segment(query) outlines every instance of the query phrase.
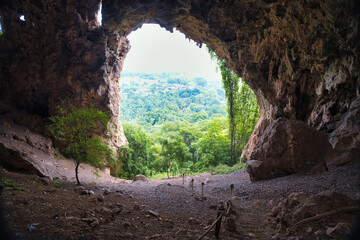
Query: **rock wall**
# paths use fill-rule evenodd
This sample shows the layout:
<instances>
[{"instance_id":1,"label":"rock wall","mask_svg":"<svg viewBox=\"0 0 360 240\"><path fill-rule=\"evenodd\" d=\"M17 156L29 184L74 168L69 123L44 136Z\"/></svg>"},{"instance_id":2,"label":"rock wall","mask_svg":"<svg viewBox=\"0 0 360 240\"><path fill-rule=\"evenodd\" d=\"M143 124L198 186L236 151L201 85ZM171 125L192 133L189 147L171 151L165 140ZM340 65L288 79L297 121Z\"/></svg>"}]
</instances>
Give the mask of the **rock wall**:
<instances>
[{"instance_id":1,"label":"rock wall","mask_svg":"<svg viewBox=\"0 0 360 240\"><path fill-rule=\"evenodd\" d=\"M115 30L125 36L145 22L157 23L171 31L175 28L184 33L199 44L206 43L221 57L227 61L227 65L235 70L256 93L260 107L261 117L244 153L249 159L263 132L269 124L279 117L301 120L321 131L330 134L340 126L353 101L360 97L359 28L360 5L358 1L329 1L325 0L303 1L251 1L247 0L209 1L195 0L159 1L121 1L114 0L103 2L104 26L108 29Z\"/></svg>"},{"instance_id":2,"label":"rock wall","mask_svg":"<svg viewBox=\"0 0 360 240\"><path fill-rule=\"evenodd\" d=\"M102 110L110 110L113 114L113 121L119 127L113 141L116 146L126 143L118 118L120 98L118 84L123 61L129 48L126 36L144 23L157 23L171 31L175 28L184 33L199 44L206 43L235 70L256 93L260 107L261 117L243 154L249 159L265 130L272 122L280 117L302 121L328 135L333 140L345 138L347 142L351 142L351 150L360 151L359 137L347 133L350 126L352 132L358 133L359 120L354 120L350 125L348 116L359 111L359 105L355 103L360 96L359 32L360 4L357 0L342 1L338 0L296 0L292 1L272 0L156 0L152 1L136 0L129 1L109 0L103 2L103 27L96 22L96 15L99 8L100 0L71 0L45 1L5 0L0 3L1 21L4 33L0 40L1 61L0 66L0 100L32 113L45 117L55 112L57 104L67 98L77 105L96 103ZM25 23L19 19L20 14L25 16ZM332 143L340 148L345 144Z\"/></svg>"},{"instance_id":3,"label":"rock wall","mask_svg":"<svg viewBox=\"0 0 360 240\"><path fill-rule=\"evenodd\" d=\"M1 54L0 69L0 99L3 103L12 105L21 110L25 110L28 114L35 114L45 118L52 114L56 114L57 105L67 102L77 106L85 106L91 103L103 110L112 112L112 121L118 129L111 139L111 143L115 148L126 143L119 118L120 91L118 84L124 59L129 49L129 44L126 38L120 36L116 33L102 29L96 19L100 5L100 1L89 1L85 0L73 1L3 1L0 6L1 21L3 33L0 39L0 50ZM25 21L19 19L20 15L24 15Z\"/></svg>"}]
</instances>

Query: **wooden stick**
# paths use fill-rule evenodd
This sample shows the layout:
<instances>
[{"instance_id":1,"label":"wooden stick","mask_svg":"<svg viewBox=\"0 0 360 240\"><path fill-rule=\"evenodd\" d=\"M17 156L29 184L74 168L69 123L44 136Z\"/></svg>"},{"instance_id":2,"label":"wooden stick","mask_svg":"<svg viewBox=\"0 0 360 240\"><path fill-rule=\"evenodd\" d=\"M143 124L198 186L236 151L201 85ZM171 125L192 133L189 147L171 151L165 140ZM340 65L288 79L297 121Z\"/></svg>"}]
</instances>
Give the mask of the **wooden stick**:
<instances>
[{"instance_id":1,"label":"wooden stick","mask_svg":"<svg viewBox=\"0 0 360 240\"><path fill-rule=\"evenodd\" d=\"M204 195L204 183L202 181L202 198Z\"/></svg>"},{"instance_id":2,"label":"wooden stick","mask_svg":"<svg viewBox=\"0 0 360 240\"><path fill-rule=\"evenodd\" d=\"M349 207L344 207L340 208L330 211L320 214L318 214L312 217L304 219L296 223L295 226L306 223L323 218L329 216L337 214L343 212L350 212L359 211L359 207L357 206L347 206Z\"/></svg>"},{"instance_id":3,"label":"wooden stick","mask_svg":"<svg viewBox=\"0 0 360 240\"><path fill-rule=\"evenodd\" d=\"M206 237L206 233L207 235L210 231L222 217L223 216L221 213L219 217L218 215L218 217L206 231L198 238L197 239L197 240L201 240L205 235Z\"/></svg>"},{"instance_id":4,"label":"wooden stick","mask_svg":"<svg viewBox=\"0 0 360 240\"><path fill-rule=\"evenodd\" d=\"M193 192L194 179L191 180L191 186Z\"/></svg>"},{"instance_id":5,"label":"wooden stick","mask_svg":"<svg viewBox=\"0 0 360 240\"><path fill-rule=\"evenodd\" d=\"M196 239L199 240L200 240L210 232L210 231L217 223L219 221L222 219L223 215L221 212L220 215L217 216L217 218L207 230L198 238ZM226 211L228 213L230 210L231 205L229 203L228 208Z\"/></svg>"},{"instance_id":6,"label":"wooden stick","mask_svg":"<svg viewBox=\"0 0 360 240\"><path fill-rule=\"evenodd\" d=\"M182 176L183 174L183 184L184 186L184 181L185 175L183 172Z\"/></svg>"},{"instance_id":7,"label":"wooden stick","mask_svg":"<svg viewBox=\"0 0 360 240\"><path fill-rule=\"evenodd\" d=\"M233 194L234 184L231 184L230 187L230 198L231 198Z\"/></svg>"},{"instance_id":8,"label":"wooden stick","mask_svg":"<svg viewBox=\"0 0 360 240\"><path fill-rule=\"evenodd\" d=\"M221 226L221 219L223 215L222 213L218 212L218 218L220 218L217 222L215 227L215 231L214 234L217 240L218 239L219 239L220 232Z\"/></svg>"}]
</instances>

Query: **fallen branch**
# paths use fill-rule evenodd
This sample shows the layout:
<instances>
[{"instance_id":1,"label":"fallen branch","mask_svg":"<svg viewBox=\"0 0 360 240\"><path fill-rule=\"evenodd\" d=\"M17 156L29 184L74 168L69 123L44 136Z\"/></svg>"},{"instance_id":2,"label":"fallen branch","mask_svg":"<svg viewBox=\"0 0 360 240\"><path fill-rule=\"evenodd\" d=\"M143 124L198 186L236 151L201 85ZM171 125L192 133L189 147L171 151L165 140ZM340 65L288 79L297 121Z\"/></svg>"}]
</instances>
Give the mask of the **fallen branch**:
<instances>
[{"instance_id":1,"label":"fallen branch","mask_svg":"<svg viewBox=\"0 0 360 240\"><path fill-rule=\"evenodd\" d=\"M210 231L215 225L222 217L224 215L220 214L219 216L212 224L198 239L197 237L197 240L201 240L204 236L206 236L207 233L210 232Z\"/></svg>"},{"instance_id":2,"label":"fallen branch","mask_svg":"<svg viewBox=\"0 0 360 240\"><path fill-rule=\"evenodd\" d=\"M217 222L221 220L223 216L223 214L220 214L217 218L212 224L201 236L196 239L199 240L200 240L209 233L212 228L217 224ZM230 211L231 206L231 202L229 203L228 201L228 205L227 207L228 209L226 210L226 214L227 216Z\"/></svg>"},{"instance_id":3,"label":"fallen branch","mask_svg":"<svg viewBox=\"0 0 360 240\"><path fill-rule=\"evenodd\" d=\"M340 213L345 212L354 212L359 211L359 207L357 206L347 206L349 207L344 207L340 208L330 211L320 214L318 214L312 217L304 219L296 223L295 226L297 226L303 224L320 219L326 217Z\"/></svg>"}]
</instances>

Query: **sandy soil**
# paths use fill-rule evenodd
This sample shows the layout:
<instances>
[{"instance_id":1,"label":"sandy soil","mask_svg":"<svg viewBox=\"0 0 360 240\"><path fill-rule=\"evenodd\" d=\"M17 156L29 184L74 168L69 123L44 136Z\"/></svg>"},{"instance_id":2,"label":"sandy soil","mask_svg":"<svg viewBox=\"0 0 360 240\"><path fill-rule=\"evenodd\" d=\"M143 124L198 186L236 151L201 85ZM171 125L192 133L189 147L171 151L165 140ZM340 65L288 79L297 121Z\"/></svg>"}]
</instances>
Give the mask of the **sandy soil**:
<instances>
[{"instance_id":1,"label":"sandy soil","mask_svg":"<svg viewBox=\"0 0 360 240\"><path fill-rule=\"evenodd\" d=\"M332 191L342 193L356 200L360 198L359 163L351 165L345 166L317 175L293 175L276 179L251 183L248 174L243 170L228 175L217 175L203 174L196 176L187 176L184 183L181 177L168 179L141 181L130 181L115 179L104 173L99 179L89 170L80 170L80 180L84 183L84 188L78 187L74 184L72 177L51 181L35 176L1 170L2 178L17 183L18 187L4 187L2 194L4 213L3 220L8 222L14 239L197 239L207 228L218 214L216 208L221 201L226 204L230 197L230 185L234 183L234 193L231 199L233 211L229 218L235 219L235 226L228 220L222 223L219 239L335 239L326 235L316 235L315 232L319 230L325 231L336 223L345 221L354 226L356 214L343 213L323 219L289 231L282 231L273 227L270 215L271 210L292 192L305 192L313 195L323 191ZM215 239L213 230L202 239ZM201 197L201 183L204 183L204 198ZM191 179L194 179L194 189L191 188ZM69 164L69 177L73 170ZM345 239L344 235L337 239Z\"/></svg>"}]
</instances>

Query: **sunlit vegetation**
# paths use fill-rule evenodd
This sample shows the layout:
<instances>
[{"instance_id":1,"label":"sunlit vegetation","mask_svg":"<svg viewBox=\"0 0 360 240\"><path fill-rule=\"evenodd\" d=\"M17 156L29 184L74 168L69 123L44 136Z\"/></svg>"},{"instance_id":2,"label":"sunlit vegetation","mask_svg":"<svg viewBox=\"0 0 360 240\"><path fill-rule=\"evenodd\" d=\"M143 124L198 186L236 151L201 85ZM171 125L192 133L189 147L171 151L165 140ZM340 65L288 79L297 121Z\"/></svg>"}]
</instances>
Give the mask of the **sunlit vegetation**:
<instances>
[{"instance_id":1,"label":"sunlit vegetation","mask_svg":"<svg viewBox=\"0 0 360 240\"><path fill-rule=\"evenodd\" d=\"M224 64L218 61L221 72L230 73L230 80L223 77L223 84L219 81L211 81L201 78L187 79L179 74L158 74L126 73L122 75L122 103L121 108L124 131L129 143L129 147L121 147L119 161L121 166L115 174L120 177L131 179L137 174L143 174L150 178L160 178L184 174L194 174L204 172L209 172L213 174L222 174L232 172L246 165L238 161L244 147L247 142L259 115L255 96L251 89L238 78L231 70L226 68ZM229 91L225 81L232 81L236 88L232 91L233 97L232 119L229 118L230 114Z\"/></svg>"},{"instance_id":2,"label":"sunlit vegetation","mask_svg":"<svg viewBox=\"0 0 360 240\"><path fill-rule=\"evenodd\" d=\"M114 160L113 152L100 136L109 131L109 115L99 110L92 106L85 108L78 108L64 103L63 106L58 106L58 115L52 116L50 118L51 123L48 128L50 133L59 143L61 153L66 157L74 160L75 164L75 172L77 184L81 184L78 176L79 172L79 165L82 163L87 163L97 167L103 167L112 163Z\"/></svg>"}]
</instances>

